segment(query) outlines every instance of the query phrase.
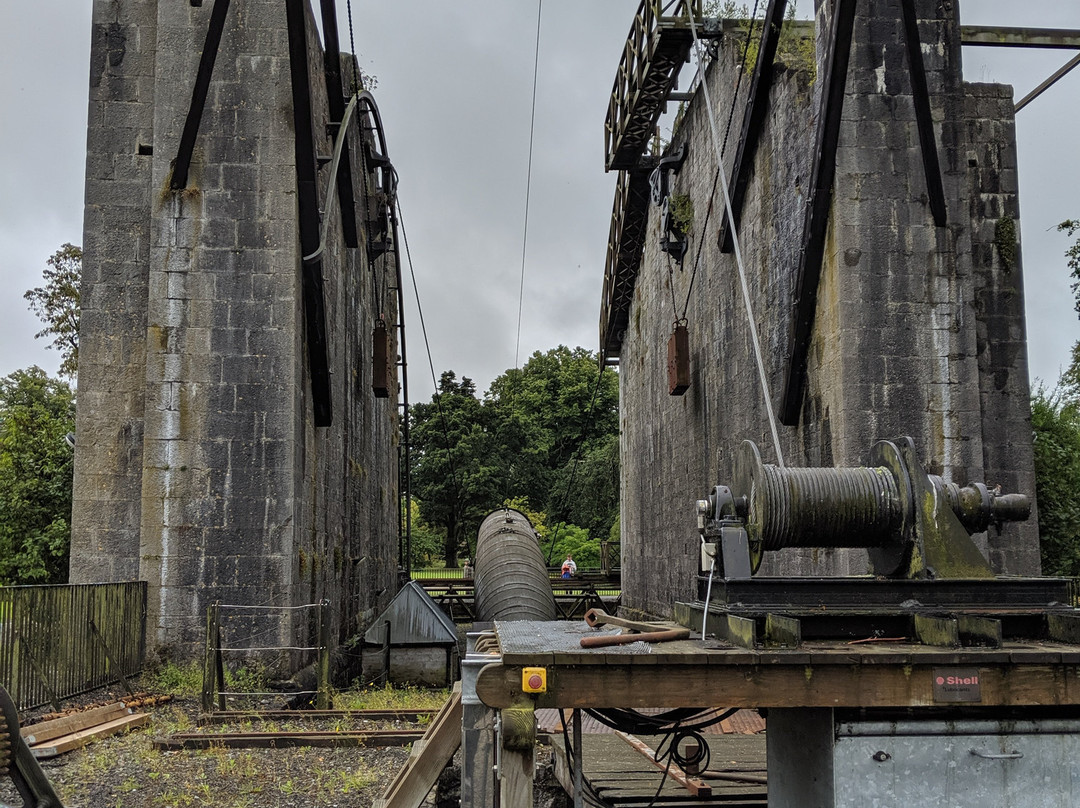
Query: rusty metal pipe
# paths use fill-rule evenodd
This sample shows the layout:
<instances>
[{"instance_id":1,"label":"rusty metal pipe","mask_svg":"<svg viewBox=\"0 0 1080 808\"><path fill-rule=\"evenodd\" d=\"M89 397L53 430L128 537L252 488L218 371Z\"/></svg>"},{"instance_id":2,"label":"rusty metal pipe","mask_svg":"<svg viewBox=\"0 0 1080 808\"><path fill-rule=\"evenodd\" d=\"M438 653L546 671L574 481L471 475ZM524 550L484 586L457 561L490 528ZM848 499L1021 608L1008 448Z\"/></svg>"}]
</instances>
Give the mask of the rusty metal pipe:
<instances>
[{"instance_id":1,"label":"rusty metal pipe","mask_svg":"<svg viewBox=\"0 0 1080 808\"><path fill-rule=\"evenodd\" d=\"M581 637L580 646L584 648L595 648L629 644L638 641L654 643L688 639L690 635L690 630L686 628L672 628L670 629L638 633L627 633L615 635L594 635Z\"/></svg>"}]
</instances>

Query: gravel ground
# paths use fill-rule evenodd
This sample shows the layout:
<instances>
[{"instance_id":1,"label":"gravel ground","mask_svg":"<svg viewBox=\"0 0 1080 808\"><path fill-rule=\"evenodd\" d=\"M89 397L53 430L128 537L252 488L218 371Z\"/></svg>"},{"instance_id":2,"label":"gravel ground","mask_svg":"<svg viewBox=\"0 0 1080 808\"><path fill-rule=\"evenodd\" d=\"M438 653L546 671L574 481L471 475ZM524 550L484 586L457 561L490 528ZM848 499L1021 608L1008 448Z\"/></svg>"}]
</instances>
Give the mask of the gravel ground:
<instances>
[{"instance_id":1,"label":"gravel ground","mask_svg":"<svg viewBox=\"0 0 1080 808\"><path fill-rule=\"evenodd\" d=\"M149 709L151 723L127 734L105 738L41 764L67 808L175 808L210 805L237 808L287 808L303 806L318 808L358 808L371 805L408 758L408 748L334 749L310 748L163 752L152 749L152 738L194 729L199 706L195 700L180 698ZM22 805L6 777L0 780L0 803ZM330 729L307 723L303 727Z\"/></svg>"},{"instance_id":2,"label":"gravel ground","mask_svg":"<svg viewBox=\"0 0 1080 808\"><path fill-rule=\"evenodd\" d=\"M42 762L42 766L67 808L185 808L189 806L224 806L242 808L367 808L377 799L408 758L408 747L341 749L224 750L163 752L152 749L152 738L194 729L199 706L195 699L181 698L146 710L152 717L149 725L126 734L95 741L85 747ZM536 805L558 807L570 804L549 773L550 767L542 767L537 786ZM0 805L22 806L8 778L0 776ZM448 797L437 799L433 791L426 804L446 808L457 805L456 792L451 786ZM307 721L302 729L329 729ZM549 758L548 750L541 748L538 757L541 762ZM279 724L276 729L294 729L300 726ZM96 693L94 700L107 699L106 694ZM207 727L208 732L225 728Z\"/></svg>"}]
</instances>

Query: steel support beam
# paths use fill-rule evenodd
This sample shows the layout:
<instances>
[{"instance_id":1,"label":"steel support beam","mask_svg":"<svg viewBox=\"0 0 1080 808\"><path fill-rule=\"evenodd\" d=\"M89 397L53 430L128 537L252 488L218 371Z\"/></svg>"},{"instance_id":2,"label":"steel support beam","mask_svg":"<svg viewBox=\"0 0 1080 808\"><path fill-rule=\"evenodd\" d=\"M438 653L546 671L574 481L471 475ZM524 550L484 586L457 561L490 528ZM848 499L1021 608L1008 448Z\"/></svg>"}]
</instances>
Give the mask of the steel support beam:
<instances>
[{"instance_id":1,"label":"steel support beam","mask_svg":"<svg viewBox=\"0 0 1080 808\"><path fill-rule=\"evenodd\" d=\"M914 0L901 0L902 12L912 89L913 100L930 208L936 227L943 227L946 223L946 204L932 117L925 67L922 53Z\"/></svg>"},{"instance_id":2,"label":"steel support beam","mask_svg":"<svg viewBox=\"0 0 1080 808\"><path fill-rule=\"evenodd\" d=\"M961 27L961 45L969 46L1036 48L1080 49L1080 30L1074 29L1039 28L988 26L974 26L966 25Z\"/></svg>"},{"instance_id":3,"label":"steel support beam","mask_svg":"<svg viewBox=\"0 0 1080 808\"><path fill-rule=\"evenodd\" d=\"M174 191L183 189L187 186L190 164L204 109L210 83L230 3L229 0L215 0L209 23L190 104L181 137L169 187Z\"/></svg>"},{"instance_id":4,"label":"steel support beam","mask_svg":"<svg viewBox=\"0 0 1080 808\"><path fill-rule=\"evenodd\" d=\"M751 171L764 122L774 75L773 66L787 6L787 0L771 0L765 15L764 26L758 56L751 82L748 105L743 118L742 128L729 183L729 197L731 201L730 220L738 227ZM733 245L727 217L721 217L718 240L723 253L732 252Z\"/></svg>"},{"instance_id":5,"label":"steel support beam","mask_svg":"<svg viewBox=\"0 0 1080 808\"><path fill-rule=\"evenodd\" d=\"M1015 105L1014 112L1018 112L1073 69L1080 63L1080 54L1077 54L1058 70L1030 92Z\"/></svg>"},{"instance_id":6,"label":"steel support beam","mask_svg":"<svg viewBox=\"0 0 1080 808\"><path fill-rule=\"evenodd\" d=\"M309 255L318 249L320 240L320 220L316 168L316 154L312 118L305 7L305 0L285 0L286 11L294 119L295 143L294 149L296 170L301 255ZM332 424L332 402L328 361L321 259L308 263L301 262L303 299L314 423L317 428Z\"/></svg>"},{"instance_id":7,"label":"steel support beam","mask_svg":"<svg viewBox=\"0 0 1080 808\"><path fill-rule=\"evenodd\" d=\"M856 4L855 0L838 0L834 6L820 111L818 115L811 175L803 231L803 240L794 288L795 307L793 313L787 365L778 414L782 423L789 426L798 424L810 337L812 329L836 168L836 158Z\"/></svg>"}]
</instances>

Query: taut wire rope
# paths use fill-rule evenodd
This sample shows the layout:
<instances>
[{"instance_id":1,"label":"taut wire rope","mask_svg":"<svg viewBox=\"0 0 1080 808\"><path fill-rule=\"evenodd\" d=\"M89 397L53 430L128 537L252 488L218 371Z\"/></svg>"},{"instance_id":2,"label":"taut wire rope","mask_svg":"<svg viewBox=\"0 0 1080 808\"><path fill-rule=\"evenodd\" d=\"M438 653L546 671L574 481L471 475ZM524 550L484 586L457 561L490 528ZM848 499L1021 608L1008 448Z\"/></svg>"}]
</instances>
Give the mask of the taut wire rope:
<instances>
[{"instance_id":1,"label":"taut wire rope","mask_svg":"<svg viewBox=\"0 0 1080 808\"><path fill-rule=\"evenodd\" d=\"M521 327L522 323L523 297L526 268L527 238L529 219L529 207L531 192L531 179L534 145L536 101L537 96L539 51L542 11L542 0L538 0L534 57L534 64L532 88L528 158L521 259L521 267L519 289L519 300L516 335L515 352L515 369L519 368Z\"/></svg>"},{"instance_id":2,"label":"taut wire rope","mask_svg":"<svg viewBox=\"0 0 1080 808\"><path fill-rule=\"evenodd\" d=\"M778 466L785 467L776 418L769 391L767 375L765 370L745 267L743 261L737 227L733 217L726 173L724 168L722 150L714 107L705 80L705 56L693 14L688 3L687 14L702 76L702 92L705 99L710 126L711 136L720 174L720 179L740 284L754 356Z\"/></svg>"},{"instance_id":3,"label":"taut wire rope","mask_svg":"<svg viewBox=\"0 0 1080 808\"><path fill-rule=\"evenodd\" d=\"M442 394L436 376L428 336L413 265L402 208L398 197L395 193L394 203L401 226L403 242L417 306L419 319L434 388L434 398L441 423L454 493L455 504L461 506L461 490L454 461L454 454L449 435L448 421L442 403ZM471 559L476 556L473 545L467 534L465 538Z\"/></svg>"}]
</instances>

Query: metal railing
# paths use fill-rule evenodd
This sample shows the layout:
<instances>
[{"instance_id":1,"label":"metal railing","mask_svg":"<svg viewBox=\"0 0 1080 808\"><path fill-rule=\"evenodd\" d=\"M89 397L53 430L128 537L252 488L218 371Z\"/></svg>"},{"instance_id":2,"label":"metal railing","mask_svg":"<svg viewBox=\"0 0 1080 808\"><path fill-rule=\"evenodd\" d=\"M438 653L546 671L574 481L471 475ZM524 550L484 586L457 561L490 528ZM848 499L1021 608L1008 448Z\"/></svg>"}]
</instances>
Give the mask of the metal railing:
<instances>
[{"instance_id":1,"label":"metal railing","mask_svg":"<svg viewBox=\"0 0 1080 808\"><path fill-rule=\"evenodd\" d=\"M126 679L141 671L145 657L146 581L119 583L0 587L0 681L10 693L20 711L51 702L58 710L60 700Z\"/></svg>"}]
</instances>

